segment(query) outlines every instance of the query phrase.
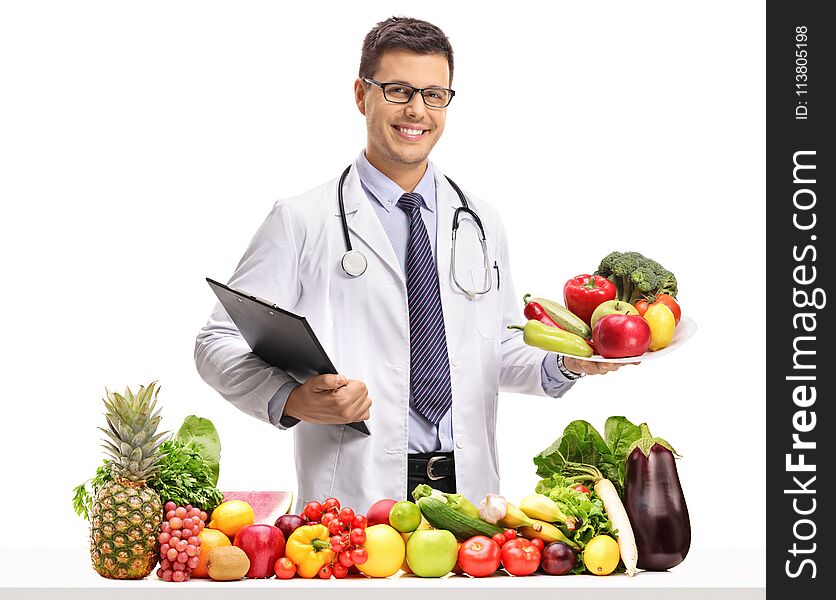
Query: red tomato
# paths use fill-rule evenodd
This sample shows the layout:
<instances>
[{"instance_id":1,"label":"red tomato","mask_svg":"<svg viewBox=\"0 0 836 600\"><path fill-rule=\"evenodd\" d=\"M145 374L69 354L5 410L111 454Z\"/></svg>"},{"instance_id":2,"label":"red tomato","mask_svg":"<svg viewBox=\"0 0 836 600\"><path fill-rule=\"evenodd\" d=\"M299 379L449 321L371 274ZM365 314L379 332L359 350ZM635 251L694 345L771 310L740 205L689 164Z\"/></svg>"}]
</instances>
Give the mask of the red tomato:
<instances>
[{"instance_id":1,"label":"red tomato","mask_svg":"<svg viewBox=\"0 0 836 600\"><path fill-rule=\"evenodd\" d=\"M334 563L332 567L333 574L335 578L340 579L345 578L348 573L348 568L343 565L339 563Z\"/></svg>"},{"instance_id":2,"label":"red tomato","mask_svg":"<svg viewBox=\"0 0 836 600\"><path fill-rule=\"evenodd\" d=\"M637 301L634 306L642 317L645 313L649 305L648 300L641 300Z\"/></svg>"},{"instance_id":3,"label":"red tomato","mask_svg":"<svg viewBox=\"0 0 836 600\"><path fill-rule=\"evenodd\" d=\"M581 484L577 484L571 487L571 489L585 494L589 496L591 495L590 491L583 485Z\"/></svg>"},{"instance_id":4,"label":"red tomato","mask_svg":"<svg viewBox=\"0 0 836 600\"><path fill-rule=\"evenodd\" d=\"M516 530L510 528L506 528L504 531L504 537L506 541L514 539L518 538Z\"/></svg>"},{"instance_id":5,"label":"red tomato","mask_svg":"<svg viewBox=\"0 0 836 600\"><path fill-rule=\"evenodd\" d=\"M540 550L528 540L523 538L518 538L507 542L502 546L501 553L501 562L503 566L510 575L521 576L529 575L535 572L539 566L541 555Z\"/></svg>"},{"instance_id":6,"label":"red tomato","mask_svg":"<svg viewBox=\"0 0 836 600\"><path fill-rule=\"evenodd\" d=\"M538 550L542 553L545 547L545 544L543 540L538 538L534 538L530 540L530 541L533 546L537 547Z\"/></svg>"},{"instance_id":7,"label":"red tomato","mask_svg":"<svg viewBox=\"0 0 836 600\"><path fill-rule=\"evenodd\" d=\"M667 294L661 294L657 296L656 301L652 304L664 304L670 309L674 316L675 320L675 324L678 324L680 322L681 314L681 309L679 305L675 299L671 296Z\"/></svg>"},{"instance_id":8,"label":"red tomato","mask_svg":"<svg viewBox=\"0 0 836 600\"><path fill-rule=\"evenodd\" d=\"M494 573L499 567L501 560L501 550L499 545L492 539L485 536L474 536L463 543L459 549L458 562L464 572L474 577L483 577Z\"/></svg>"},{"instance_id":9,"label":"red tomato","mask_svg":"<svg viewBox=\"0 0 836 600\"><path fill-rule=\"evenodd\" d=\"M497 543L497 545L501 547L507 540L504 534L505 533L498 533L493 535L491 539L495 542Z\"/></svg>"},{"instance_id":10,"label":"red tomato","mask_svg":"<svg viewBox=\"0 0 836 600\"><path fill-rule=\"evenodd\" d=\"M340 503L338 499L330 497L323 502L322 506L324 511L330 511L334 508L336 508L338 512L340 508Z\"/></svg>"},{"instance_id":11,"label":"red tomato","mask_svg":"<svg viewBox=\"0 0 836 600\"><path fill-rule=\"evenodd\" d=\"M275 574L278 579L290 579L294 577L297 569L295 564L287 557L282 557L277 560L274 566L274 570Z\"/></svg>"}]
</instances>

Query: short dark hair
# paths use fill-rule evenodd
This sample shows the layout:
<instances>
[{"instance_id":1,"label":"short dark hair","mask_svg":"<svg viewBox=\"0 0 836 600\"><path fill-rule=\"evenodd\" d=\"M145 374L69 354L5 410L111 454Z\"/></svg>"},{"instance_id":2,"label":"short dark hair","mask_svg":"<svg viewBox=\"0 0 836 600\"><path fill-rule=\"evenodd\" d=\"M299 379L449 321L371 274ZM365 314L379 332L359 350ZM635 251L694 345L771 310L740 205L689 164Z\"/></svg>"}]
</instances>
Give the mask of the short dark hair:
<instances>
[{"instance_id":1,"label":"short dark hair","mask_svg":"<svg viewBox=\"0 0 836 600\"><path fill-rule=\"evenodd\" d=\"M440 28L426 21L407 17L392 17L378 23L366 36L363 43L359 72L359 78L372 78L378 67L381 55L387 50L394 49L406 50L420 54L441 54L447 58L449 69L450 82L452 82L454 64L452 47L449 40Z\"/></svg>"}]
</instances>

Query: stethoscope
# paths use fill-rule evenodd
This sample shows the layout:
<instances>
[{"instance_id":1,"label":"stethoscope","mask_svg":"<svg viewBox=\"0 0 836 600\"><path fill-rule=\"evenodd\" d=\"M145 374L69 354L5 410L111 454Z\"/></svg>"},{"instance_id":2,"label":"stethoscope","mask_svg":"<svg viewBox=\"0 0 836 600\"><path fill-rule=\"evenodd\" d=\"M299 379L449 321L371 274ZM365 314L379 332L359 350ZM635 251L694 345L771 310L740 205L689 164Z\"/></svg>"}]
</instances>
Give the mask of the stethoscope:
<instances>
[{"instance_id":1,"label":"stethoscope","mask_svg":"<svg viewBox=\"0 0 836 600\"><path fill-rule=\"evenodd\" d=\"M478 295L488 294L492 285L492 279L490 275L490 265L484 228L480 218L469 206L464 194L456 183L450 178L445 176L458 195L462 206L457 208L454 213L452 230L451 269L454 284L472 300ZM468 290L459 283L456 273L456 243L460 217L464 213L473 219L479 230L479 237L483 255L485 276L485 287L480 290ZM364 274L368 266L368 262L364 254L360 251L352 248L345 212L343 194L344 182L350 171L350 164L341 175L338 185L338 196L340 215L345 242L347 250L341 260L341 266L345 273L352 277L358 277ZM494 267L497 271L497 291L499 288L499 268L495 262Z\"/></svg>"}]
</instances>

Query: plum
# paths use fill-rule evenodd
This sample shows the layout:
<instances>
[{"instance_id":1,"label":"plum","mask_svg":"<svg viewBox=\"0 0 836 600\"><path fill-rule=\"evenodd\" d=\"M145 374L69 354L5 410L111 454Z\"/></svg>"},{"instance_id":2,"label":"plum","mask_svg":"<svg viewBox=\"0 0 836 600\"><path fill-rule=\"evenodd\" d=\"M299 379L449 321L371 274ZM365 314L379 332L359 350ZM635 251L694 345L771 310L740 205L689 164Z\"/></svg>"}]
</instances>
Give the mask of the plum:
<instances>
[{"instance_id":1,"label":"plum","mask_svg":"<svg viewBox=\"0 0 836 600\"><path fill-rule=\"evenodd\" d=\"M567 544L563 542L554 542L547 545L542 552L541 567L543 571L550 575L563 575L568 573L574 568L577 563L577 553Z\"/></svg>"},{"instance_id":2,"label":"plum","mask_svg":"<svg viewBox=\"0 0 836 600\"><path fill-rule=\"evenodd\" d=\"M290 535L299 527L305 524L304 520L301 516L289 514L281 515L276 521L274 526L278 527L284 535L285 539L289 539Z\"/></svg>"}]
</instances>

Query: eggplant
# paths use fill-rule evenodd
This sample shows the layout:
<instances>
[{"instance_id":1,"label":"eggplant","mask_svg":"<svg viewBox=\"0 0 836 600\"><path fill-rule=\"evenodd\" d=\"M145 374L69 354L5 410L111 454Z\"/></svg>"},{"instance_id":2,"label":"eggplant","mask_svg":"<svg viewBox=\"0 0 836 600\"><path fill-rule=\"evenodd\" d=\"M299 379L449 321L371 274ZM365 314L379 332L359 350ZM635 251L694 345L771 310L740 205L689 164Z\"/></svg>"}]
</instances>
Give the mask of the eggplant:
<instances>
[{"instance_id":1,"label":"eggplant","mask_svg":"<svg viewBox=\"0 0 836 600\"><path fill-rule=\"evenodd\" d=\"M634 533L638 552L638 568L651 571L664 571L681 563L688 553L691 540L691 529L688 511L675 462L675 450L662 439L652 437L646 424L641 424L642 437L635 442L626 460L624 505Z\"/></svg>"}]
</instances>

